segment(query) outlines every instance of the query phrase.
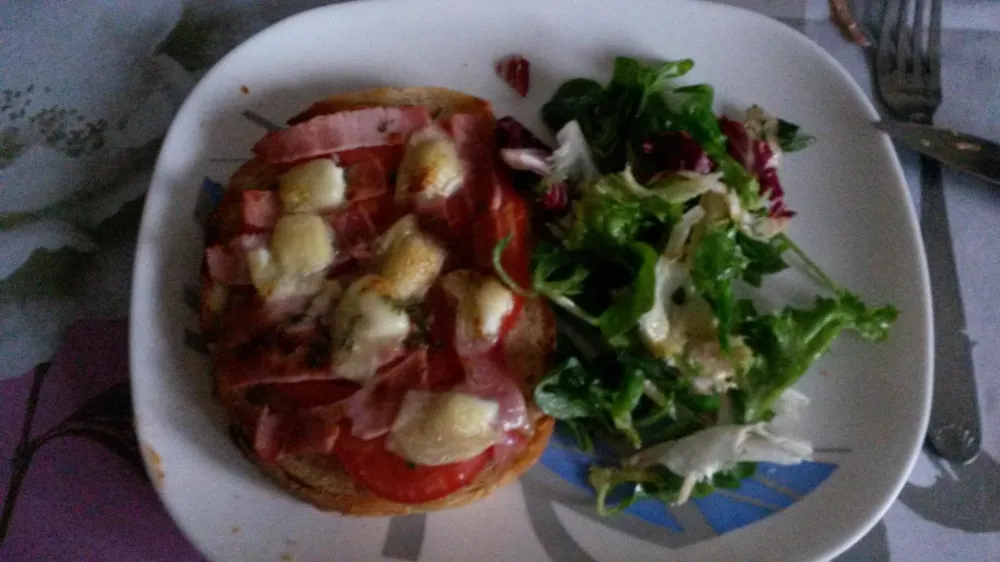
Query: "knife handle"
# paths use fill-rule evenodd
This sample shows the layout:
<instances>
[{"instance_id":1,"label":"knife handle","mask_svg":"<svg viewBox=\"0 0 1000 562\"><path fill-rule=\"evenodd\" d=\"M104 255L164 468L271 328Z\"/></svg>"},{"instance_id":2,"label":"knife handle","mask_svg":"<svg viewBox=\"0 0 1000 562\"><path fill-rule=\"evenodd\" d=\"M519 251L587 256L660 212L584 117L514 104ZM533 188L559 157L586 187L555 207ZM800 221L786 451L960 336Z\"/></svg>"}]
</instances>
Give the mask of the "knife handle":
<instances>
[{"instance_id":1,"label":"knife handle","mask_svg":"<svg viewBox=\"0 0 1000 562\"><path fill-rule=\"evenodd\" d=\"M981 442L981 427L977 390L970 343L966 330L964 311L957 274L942 182L940 165L934 160L921 155L921 223L930 276L933 306L935 366L934 371L934 393L927 437L931 446L938 455L948 460L961 463L971 462L979 453Z\"/></svg>"}]
</instances>

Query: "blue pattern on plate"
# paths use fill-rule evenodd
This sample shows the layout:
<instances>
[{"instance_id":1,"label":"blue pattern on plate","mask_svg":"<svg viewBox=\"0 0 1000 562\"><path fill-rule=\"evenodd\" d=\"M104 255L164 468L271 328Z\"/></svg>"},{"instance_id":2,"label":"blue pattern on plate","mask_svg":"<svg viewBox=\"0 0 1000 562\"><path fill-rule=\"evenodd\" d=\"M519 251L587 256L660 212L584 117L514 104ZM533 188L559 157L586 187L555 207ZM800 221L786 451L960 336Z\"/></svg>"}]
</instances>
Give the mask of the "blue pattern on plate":
<instances>
[{"instance_id":1,"label":"blue pattern on plate","mask_svg":"<svg viewBox=\"0 0 1000 562\"><path fill-rule=\"evenodd\" d=\"M739 489L718 491L708 496L691 500L711 527L720 535L756 522L795 503L817 487L831 475L837 466L833 463L805 462L795 466L784 466L760 462L756 477L744 481ZM575 486L591 491L587 479L588 469L601 454L585 453L575 448L573 440L557 430L541 458L542 464ZM626 511L647 521L680 533L685 531L671 514L668 507L657 501L643 501L629 507Z\"/></svg>"},{"instance_id":2,"label":"blue pattern on plate","mask_svg":"<svg viewBox=\"0 0 1000 562\"><path fill-rule=\"evenodd\" d=\"M224 191L224 186L208 177L204 177L202 184L202 190L208 195L213 207L221 202Z\"/></svg>"}]
</instances>

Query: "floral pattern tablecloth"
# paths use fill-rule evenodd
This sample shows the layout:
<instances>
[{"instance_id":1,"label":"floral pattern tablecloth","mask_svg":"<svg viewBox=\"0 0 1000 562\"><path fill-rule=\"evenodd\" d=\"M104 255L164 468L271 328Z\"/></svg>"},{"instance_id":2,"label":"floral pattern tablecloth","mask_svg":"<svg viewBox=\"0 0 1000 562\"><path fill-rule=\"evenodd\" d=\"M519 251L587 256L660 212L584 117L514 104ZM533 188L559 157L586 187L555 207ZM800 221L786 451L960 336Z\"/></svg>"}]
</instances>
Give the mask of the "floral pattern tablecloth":
<instances>
[{"instance_id":1,"label":"floral pattern tablecloth","mask_svg":"<svg viewBox=\"0 0 1000 562\"><path fill-rule=\"evenodd\" d=\"M142 200L163 134L187 93L212 63L249 35L288 15L324 3L313 0L201 2L81 0L68 1L0 0L0 380L0 434L0 561L45 560L202 560L167 516L143 470L132 430L127 378L127 317L132 256ZM898 501L869 535L842 556L841 560L996 560L1000 547L1000 434L994 423L1000 416L1000 210L1000 191L965 177L945 173L948 206L970 333L985 423L984 452L974 463L959 468L923 455ZM937 117L940 123L989 138L1000 139L1000 97L996 96L1000 67L1000 3L989 0L946 1L943 57L945 101ZM866 61L858 48L845 42L829 22L826 0L728 0L781 19L819 42L867 88ZM915 155L900 151L917 205Z\"/></svg>"}]
</instances>

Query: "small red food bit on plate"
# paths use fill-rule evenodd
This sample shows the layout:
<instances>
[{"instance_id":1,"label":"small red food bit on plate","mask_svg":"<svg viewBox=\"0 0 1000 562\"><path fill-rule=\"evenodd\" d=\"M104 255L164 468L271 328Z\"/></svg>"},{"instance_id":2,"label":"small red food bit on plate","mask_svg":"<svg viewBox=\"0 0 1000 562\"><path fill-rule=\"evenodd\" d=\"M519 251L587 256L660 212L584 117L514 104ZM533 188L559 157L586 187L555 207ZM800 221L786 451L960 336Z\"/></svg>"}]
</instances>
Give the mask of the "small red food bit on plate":
<instances>
[{"instance_id":1,"label":"small red food bit on plate","mask_svg":"<svg viewBox=\"0 0 1000 562\"><path fill-rule=\"evenodd\" d=\"M495 64L495 70L498 76L514 89L517 93L523 97L527 95L530 83L530 63L523 55L513 54L502 59Z\"/></svg>"}]
</instances>

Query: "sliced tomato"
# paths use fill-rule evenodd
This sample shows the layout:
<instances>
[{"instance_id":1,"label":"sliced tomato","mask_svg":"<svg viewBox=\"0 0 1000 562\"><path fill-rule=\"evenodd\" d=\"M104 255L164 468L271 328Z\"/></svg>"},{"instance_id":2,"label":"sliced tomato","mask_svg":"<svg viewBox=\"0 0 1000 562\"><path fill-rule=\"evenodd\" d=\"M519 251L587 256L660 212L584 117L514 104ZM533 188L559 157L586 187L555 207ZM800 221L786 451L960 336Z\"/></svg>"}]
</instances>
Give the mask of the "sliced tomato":
<instances>
[{"instance_id":1,"label":"sliced tomato","mask_svg":"<svg viewBox=\"0 0 1000 562\"><path fill-rule=\"evenodd\" d=\"M492 258L496 244L509 236L510 239L501 257L501 264L508 275L523 288L530 287L529 263L531 247L529 236L530 227L527 203L507 182L498 180L487 208L477 221L476 225L477 231L476 264L488 271L493 271Z\"/></svg>"},{"instance_id":2,"label":"sliced tomato","mask_svg":"<svg viewBox=\"0 0 1000 562\"><path fill-rule=\"evenodd\" d=\"M342 426L334 450L334 455L354 480L380 497L400 503L422 503L442 498L471 483L489 462L492 454L490 450L468 460L439 466L416 465L387 450L385 436L369 440L363 440L352 435L349 427Z\"/></svg>"}]
</instances>

